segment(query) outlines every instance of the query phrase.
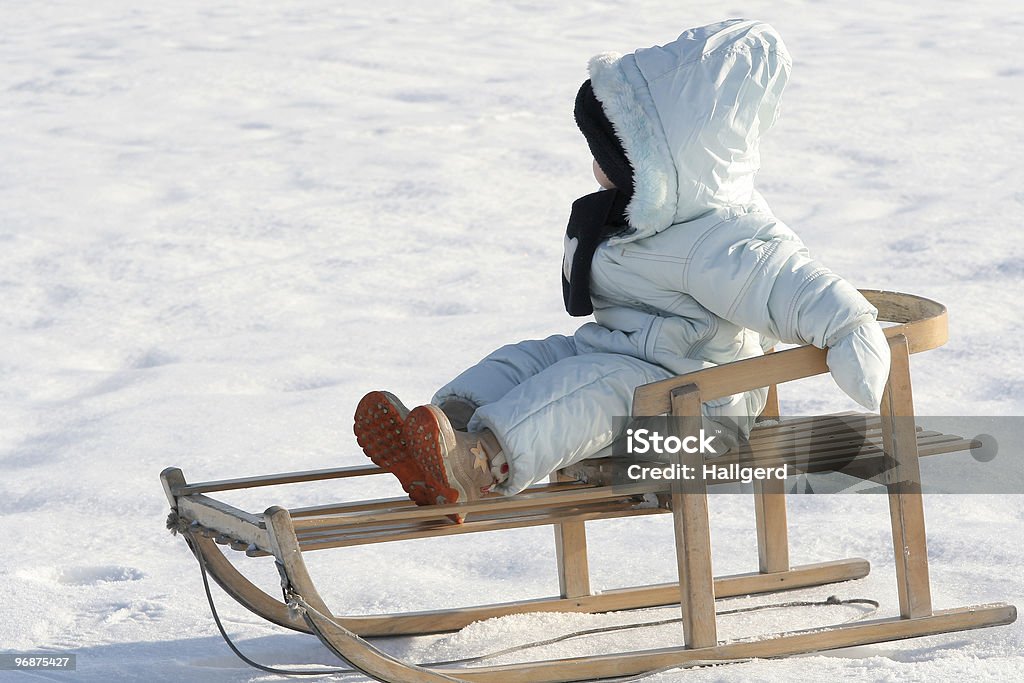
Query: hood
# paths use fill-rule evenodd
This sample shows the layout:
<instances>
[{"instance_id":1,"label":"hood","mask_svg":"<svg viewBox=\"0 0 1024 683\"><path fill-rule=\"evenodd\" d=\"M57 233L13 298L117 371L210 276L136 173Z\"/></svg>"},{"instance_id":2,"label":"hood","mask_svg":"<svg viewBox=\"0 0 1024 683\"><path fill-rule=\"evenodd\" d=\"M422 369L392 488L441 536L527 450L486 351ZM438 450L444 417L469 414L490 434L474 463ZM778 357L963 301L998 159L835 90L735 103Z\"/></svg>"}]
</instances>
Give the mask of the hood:
<instances>
[{"instance_id":1,"label":"hood","mask_svg":"<svg viewBox=\"0 0 1024 683\"><path fill-rule=\"evenodd\" d=\"M690 220L711 210L729 206L749 206L755 202L753 179L760 165L759 138L776 122L780 97L788 79L792 62L779 34L767 23L743 19L735 19L688 30L671 43L639 50L624 56L617 53L601 53L590 60L589 69L593 90L621 141L634 171L634 192L625 212L632 231L609 242L632 241L655 234L674 224Z\"/></svg>"}]
</instances>

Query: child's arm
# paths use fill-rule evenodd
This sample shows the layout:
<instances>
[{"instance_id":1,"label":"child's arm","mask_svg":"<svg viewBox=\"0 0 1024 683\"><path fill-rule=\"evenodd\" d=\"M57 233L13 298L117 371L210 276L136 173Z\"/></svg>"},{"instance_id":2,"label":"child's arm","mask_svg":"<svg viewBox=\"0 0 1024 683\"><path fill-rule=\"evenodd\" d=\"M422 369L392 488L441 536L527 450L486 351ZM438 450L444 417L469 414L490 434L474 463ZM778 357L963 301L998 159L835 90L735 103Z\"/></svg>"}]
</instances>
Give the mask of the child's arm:
<instances>
[{"instance_id":1,"label":"child's arm","mask_svg":"<svg viewBox=\"0 0 1024 683\"><path fill-rule=\"evenodd\" d=\"M790 230L779 224L765 226L763 220L748 216L734 221L727 221L695 243L684 276L683 289L705 307L721 317L763 334L789 343L808 344L828 349L827 363L837 384L855 401L871 409L878 408L889 370L889 347L876 319L877 311L852 285L810 257L806 249Z\"/></svg>"}]
</instances>

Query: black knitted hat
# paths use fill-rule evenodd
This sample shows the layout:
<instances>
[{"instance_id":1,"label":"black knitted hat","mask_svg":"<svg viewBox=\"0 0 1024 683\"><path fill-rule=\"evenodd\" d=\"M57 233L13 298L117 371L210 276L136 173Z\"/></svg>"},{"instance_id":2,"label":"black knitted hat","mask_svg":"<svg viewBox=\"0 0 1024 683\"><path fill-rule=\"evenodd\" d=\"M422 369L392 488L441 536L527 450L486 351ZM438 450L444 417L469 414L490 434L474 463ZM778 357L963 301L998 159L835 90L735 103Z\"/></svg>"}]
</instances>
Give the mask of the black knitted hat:
<instances>
[{"instance_id":1,"label":"black knitted hat","mask_svg":"<svg viewBox=\"0 0 1024 683\"><path fill-rule=\"evenodd\" d=\"M595 95L589 79L582 84L575 101L574 115L578 126L585 137L594 157L606 175L615 185L617 189L627 195L631 195L633 191L633 169L626 155L621 141L615 132L600 102Z\"/></svg>"}]
</instances>

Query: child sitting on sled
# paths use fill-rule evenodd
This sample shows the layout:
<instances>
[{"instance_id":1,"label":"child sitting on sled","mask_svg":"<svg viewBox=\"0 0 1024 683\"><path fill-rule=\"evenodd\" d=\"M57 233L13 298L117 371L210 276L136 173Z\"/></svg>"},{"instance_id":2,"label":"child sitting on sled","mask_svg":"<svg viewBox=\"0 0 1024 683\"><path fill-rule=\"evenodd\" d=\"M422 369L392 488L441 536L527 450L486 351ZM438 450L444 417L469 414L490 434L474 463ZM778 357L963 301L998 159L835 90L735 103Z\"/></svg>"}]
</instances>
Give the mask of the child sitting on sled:
<instances>
[{"instance_id":1,"label":"child sitting on sled","mask_svg":"<svg viewBox=\"0 0 1024 683\"><path fill-rule=\"evenodd\" d=\"M393 395L380 391L368 393L357 406L354 429L360 445L373 462L395 474L411 498L420 505L471 501L492 492L511 496L566 465L607 452L624 426L612 418L629 415L636 386L761 354L779 341L828 348L827 361L836 384L861 405L877 410L889 369L889 351L874 308L854 287L813 259L795 233L775 217L752 183L759 166L759 139L775 122L792 63L780 36L766 23L737 19L688 30L673 42L622 56L606 52L593 58L575 104L575 117L594 157L594 174L603 189L574 201L565 240L563 291L568 314L595 316L570 336L556 335L501 347L442 387L429 404L410 411ZM736 420L744 437L767 401L765 388L704 403L704 417Z\"/></svg>"}]
</instances>

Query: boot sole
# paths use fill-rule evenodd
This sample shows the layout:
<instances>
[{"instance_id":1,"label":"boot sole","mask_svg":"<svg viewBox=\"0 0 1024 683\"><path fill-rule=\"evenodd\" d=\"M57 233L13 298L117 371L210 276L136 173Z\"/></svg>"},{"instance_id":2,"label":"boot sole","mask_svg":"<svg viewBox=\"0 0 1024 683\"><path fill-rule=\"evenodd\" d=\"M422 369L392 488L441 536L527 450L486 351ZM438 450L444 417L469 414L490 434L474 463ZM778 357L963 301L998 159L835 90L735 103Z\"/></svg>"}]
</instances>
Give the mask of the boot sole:
<instances>
[{"instance_id":1,"label":"boot sole","mask_svg":"<svg viewBox=\"0 0 1024 683\"><path fill-rule=\"evenodd\" d=\"M409 453L425 477L426 484L436 504L456 503L467 500L467 494L458 483L448 466L445 456L456 444L454 433L448 425L443 412L434 406L427 405L415 408L406 419L404 434L409 447ZM457 524L463 523L465 517L458 513L446 516Z\"/></svg>"},{"instance_id":2,"label":"boot sole","mask_svg":"<svg viewBox=\"0 0 1024 683\"><path fill-rule=\"evenodd\" d=\"M397 397L385 391L374 391L365 395L360 401L355 412L353 430L360 446L373 463L397 477L405 491L418 506L432 504L433 498L426 486L424 473L410 454L403 433L404 424L409 412Z\"/></svg>"}]
</instances>

